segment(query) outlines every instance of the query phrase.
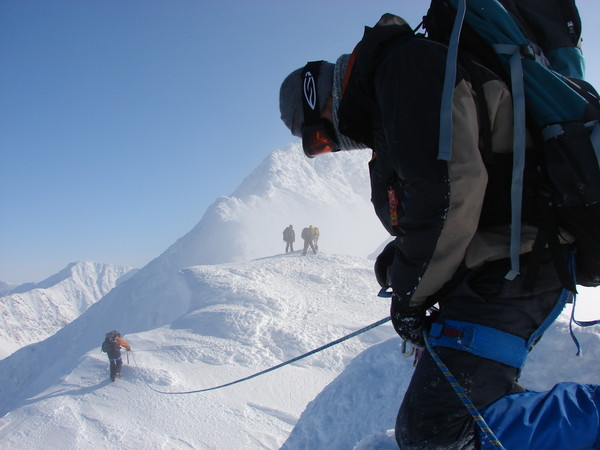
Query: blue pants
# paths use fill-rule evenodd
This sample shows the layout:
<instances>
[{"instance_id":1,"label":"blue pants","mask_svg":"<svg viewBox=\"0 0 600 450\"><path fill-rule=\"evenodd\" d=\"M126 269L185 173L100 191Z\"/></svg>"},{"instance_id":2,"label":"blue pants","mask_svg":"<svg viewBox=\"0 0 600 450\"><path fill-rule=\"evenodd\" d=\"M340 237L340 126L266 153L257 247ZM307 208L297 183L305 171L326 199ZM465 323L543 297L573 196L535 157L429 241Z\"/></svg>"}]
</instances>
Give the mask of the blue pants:
<instances>
[{"instance_id":1,"label":"blue pants","mask_svg":"<svg viewBox=\"0 0 600 450\"><path fill-rule=\"evenodd\" d=\"M511 394L501 398L480 412L488 425L495 433L499 440L507 450L525 448L529 450L542 449L600 449L600 385L584 385L573 383L559 383L549 392L527 392ZM494 448L487 445L482 448Z\"/></svg>"}]
</instances>

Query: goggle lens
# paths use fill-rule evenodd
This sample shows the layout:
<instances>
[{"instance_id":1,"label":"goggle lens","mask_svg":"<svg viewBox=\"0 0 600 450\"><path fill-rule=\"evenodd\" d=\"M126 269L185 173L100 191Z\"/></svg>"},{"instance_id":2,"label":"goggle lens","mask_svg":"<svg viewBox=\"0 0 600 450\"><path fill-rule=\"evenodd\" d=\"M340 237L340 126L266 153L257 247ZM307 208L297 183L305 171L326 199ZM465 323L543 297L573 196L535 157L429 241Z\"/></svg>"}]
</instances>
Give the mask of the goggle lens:
<instances>
[{"instance_id":1,"label":"goggle lens","mask_svg":"<svg viewBox=\"0 0 600 450\"><path fill-rule=\"evenodd\" d=\"M311 126L303 127L302 134L302 141L303 149L306 155L311 158L323 154L339 151L340 149L338 145L331 136L331 131L328 130L329 127L324 123Z\"/></svg>"}]
</instances>

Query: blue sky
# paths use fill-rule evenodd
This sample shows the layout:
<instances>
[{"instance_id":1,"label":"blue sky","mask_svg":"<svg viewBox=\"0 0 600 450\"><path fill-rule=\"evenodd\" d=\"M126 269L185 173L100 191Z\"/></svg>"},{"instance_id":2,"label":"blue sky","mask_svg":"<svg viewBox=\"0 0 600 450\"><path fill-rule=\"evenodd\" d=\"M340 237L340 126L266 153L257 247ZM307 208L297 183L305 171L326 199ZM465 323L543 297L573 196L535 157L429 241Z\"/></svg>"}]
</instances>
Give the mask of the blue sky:
<instances>
[{"instance_id":1,"label":"blue sky","mask_svg":"<svg viewBox=\"0 0 600 450\"><path fill-rule=\"evenodd\" d=\"M40 281L77 259L141 267L166 249L200 220L207 207L220 196L231 194L241 181L273 150L286 147L292 138L279 119L278 90L285 75L311 59L335 60L341 53L348 53L361 38L364 25L373 25L384 12L396 12L415 26L426 11L429 1L397 0L347 1L145 0L0 0L0 219L0 280L15 282ZM600 57L594 62L600 33L592 20L600 11L595 1L579 0L584 27L584 49L588 65L588 80L600 87Z\"/></svg>"}]
</instances>

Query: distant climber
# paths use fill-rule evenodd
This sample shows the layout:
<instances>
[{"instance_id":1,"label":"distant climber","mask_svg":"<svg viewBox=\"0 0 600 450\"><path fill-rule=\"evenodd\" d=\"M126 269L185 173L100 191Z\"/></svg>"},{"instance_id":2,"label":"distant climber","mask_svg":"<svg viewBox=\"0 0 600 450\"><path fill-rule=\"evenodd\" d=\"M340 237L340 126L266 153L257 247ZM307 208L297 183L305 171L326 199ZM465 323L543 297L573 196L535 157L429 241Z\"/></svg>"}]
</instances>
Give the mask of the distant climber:
<instances>
[{"instance_id":1,"label":"distant climber","mask_svg":"<svg viewBox=\"0 0 600 450\"><path fill-rule=\"evenodd\" d=\"M129 352L131 349L130 345L123 339L118 331L114 330L107 333L105 337L105 340L102 345L102 351L108 354L107 355L110 363L110 379L114 382L117 376L120 376L121 368L122 364L121 347L123 347Z\"/></svg>"},{"instance_id":2,"label":"distant climber","mask_svg":"<svg viewBox=\"0 0 600 450\"><path fill-rule=\"evenodd\" d=\"M306 255L309 247L312 249L314 255L315 253L316 255L316 251L313 240L314 240L314 233L313 226L309 224L309 227L304 228L302 231L301 236L304 241L303 255Z\"/></svg>"},{"instance_id":3,"label":"distant climber","mask_svg":"<svg viewBox=\"0 0 600 450\"><path fill-rule=\"evenodd\" d=\"M318 242L320 234L320 232L318 228L317 227L313 227L313 241L315 249L316 250L318 250Z\"/></svg>"},{"instance_id":4,"label":"distant climber","mask_svg":"<svg viewBox=\"0 0 600 450\"><path fill-rule=\"evenodd\" d=\"M286 253L294 251L293 246L294 241L295 243L295 233L292 225L290 225L284 229L283 234L283 239L286 243Z\"/></svg>"}]
</instances>

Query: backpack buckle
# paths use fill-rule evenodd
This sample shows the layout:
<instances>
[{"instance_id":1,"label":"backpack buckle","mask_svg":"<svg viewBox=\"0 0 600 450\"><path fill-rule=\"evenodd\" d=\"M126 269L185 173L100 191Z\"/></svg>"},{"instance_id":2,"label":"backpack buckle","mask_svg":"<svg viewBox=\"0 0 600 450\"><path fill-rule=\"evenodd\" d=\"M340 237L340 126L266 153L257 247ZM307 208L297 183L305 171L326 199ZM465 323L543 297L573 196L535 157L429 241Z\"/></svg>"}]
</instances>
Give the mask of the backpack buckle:
<instances>
[{"instance_id":1,"label":"backpack buckle","mask_svg":"<svg viewBox=\"0 0 600 450\"><path fill-rule=\"evenodd\" d=\"M522 57L527 59L534 60L536 59L536 55L534 50L532 46L529 44L524 44L520 46L519 45L519 50L520 54Z\"/></svg>"}]
</instances>

